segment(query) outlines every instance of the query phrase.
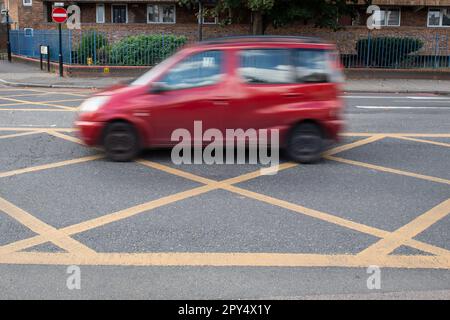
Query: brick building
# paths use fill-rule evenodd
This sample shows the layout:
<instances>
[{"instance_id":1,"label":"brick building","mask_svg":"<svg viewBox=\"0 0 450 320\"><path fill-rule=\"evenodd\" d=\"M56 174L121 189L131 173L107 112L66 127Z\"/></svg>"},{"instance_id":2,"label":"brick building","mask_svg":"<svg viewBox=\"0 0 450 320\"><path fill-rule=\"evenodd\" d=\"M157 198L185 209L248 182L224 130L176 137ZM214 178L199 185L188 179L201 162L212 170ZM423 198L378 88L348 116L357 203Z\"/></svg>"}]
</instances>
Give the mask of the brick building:
<instances>
[{"instance_id":1,"label":"brick building","mask_svg":"<svg viewBox=\"0 0 450 320\"><path fill-rule=\"evenodd\" d=\"M65 5L76 4L81 8L81 25L83 30L94 29L105 32L112 37L143 32L184 34L192 39L196 38L198 22L195 10L177 6L177 0L80 0L76 1L64 1ZM374 34L426 37L436 34L450 35L450 0L373 0L372 3L381 6L381 14L382 30L373 30ZM269 27L267 33L273 34L310 35L318 36L339 42L343 37L356 38L367 34L368 30L366 26L367 16L366 12L367 6L364 0L360 0L357 8L358 14L356 18L342 18L342 23L346 28L338 32L314 28L303 21L285 28L274 29ZM55 24L51 22L51 12L54 2L63 2L60 0L0 0L6 2L9 6L12 18L14 21L13 28L22 28L45 29L54 28ZM246 34L250 33L250 12L244 9L239 11L237 20L232 25L224 26L217 23L217 19L213 17L205 17L205 37Z\"/></svg>"}]
</instances>

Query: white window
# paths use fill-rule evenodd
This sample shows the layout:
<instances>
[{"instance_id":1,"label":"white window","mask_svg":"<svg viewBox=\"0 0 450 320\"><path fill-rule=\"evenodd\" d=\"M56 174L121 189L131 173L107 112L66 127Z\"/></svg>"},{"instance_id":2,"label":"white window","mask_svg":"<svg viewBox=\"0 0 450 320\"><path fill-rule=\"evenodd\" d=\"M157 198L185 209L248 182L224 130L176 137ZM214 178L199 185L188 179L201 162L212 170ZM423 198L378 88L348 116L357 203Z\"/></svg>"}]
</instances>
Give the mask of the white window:
<instances>
[{"instance_id":1,"label":"white window","mask_svg":"<svg viewBox=\"0 0 450 320\"><path fill-rule=\"evenodd\" d=\"M105 23L105 8L104 4L97 4L96 9L96 22L99 23Z\"/></svg>"},{"instance_id":2,"label":"white window","mask_svg":"<svg viewBox=\"0 0 450 320\"><path fill-rule=\"evenodd\" d=\"M23 0L23 5L26 6L32 6L32 0Z\"/></svg>"},{"instance_id":3,"label":"white window","mask_svg":"<svg viewBox=\"0 0 450 320\"><path fill-rule=\"evenodd\" d=\"M383 9L375 13L376 17L376 21L377 19L380 23L381 28L382 27L391 26L400 26L401 24L401 10L399 9Z\"/></svg>"},{"instance_id":4,"label":"white window","mask_svg":"<svg viewBox=\"0 0 450 320\"><path fill-rule=\"evenodd\" d=\"M207 15L209 16L203 16L202 19L202 24L217 24L218 22L218 17Z\"/></svg>"},{"instance_id":5,"label":"white window","mask_svg":"<svg viewBox=\"0 0 450 320\"><path fill-rule=\"evenodd\" d=\"M171 5L163 4L165 5L153 4L149 4L147 7L147 22L150 23L172 23L172 24L176 23L176 12L175 5Z\"/></svg>"},{"instance_id":6,"label":"white window","mask_svg":"<svg viewBox=\"0 0 450 320\"><path fill-rule=\"evenodd\" d=\"M112 23L128 23L128 14L127 5L125 4L113 4L111 8L112 14L111 13L112 19Z\"/></svg>"},{"instance_id":7,"label":"white window","mask_svg":"<svg viewBox=\"0 0 450 320\"><path fill-rule=\"evenodd\" d=\"M429 9L428 16L428 27L450 27L450 8L446 8L442 9Z\"/></svg>"}]
</instances>

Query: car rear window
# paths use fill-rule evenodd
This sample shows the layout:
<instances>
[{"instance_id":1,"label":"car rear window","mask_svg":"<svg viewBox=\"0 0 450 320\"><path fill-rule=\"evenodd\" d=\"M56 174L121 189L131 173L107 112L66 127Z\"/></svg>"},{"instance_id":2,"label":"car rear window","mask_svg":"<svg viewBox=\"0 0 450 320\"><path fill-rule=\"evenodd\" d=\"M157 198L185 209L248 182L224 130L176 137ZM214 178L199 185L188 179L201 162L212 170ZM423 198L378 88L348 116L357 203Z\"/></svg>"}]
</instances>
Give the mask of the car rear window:
<instances>
[{"instance_id":1,"label":"car rear window","mask_svg":"<svg viewBox=\"0 0 450 320\"><path fill-rule=\"evenodd\" d=\"M240 65L238 71L239 75L248 83L261 84L273 84L294 83L290 53L290 50L280 49L250 49L240 51Z\"/></svg>"},{"instance_id":2,"label":"car rear window","mask_svg":"<svg viewBox=\"0 0 450 320\"><path fill-rule=\"evenodd\" d=\"M314 83L329 82L331 69L329 52L325 50L309 49L295 49L294 52L294 60L295 74L297 82L302 83Z\"/></svg>"}]
</instances>

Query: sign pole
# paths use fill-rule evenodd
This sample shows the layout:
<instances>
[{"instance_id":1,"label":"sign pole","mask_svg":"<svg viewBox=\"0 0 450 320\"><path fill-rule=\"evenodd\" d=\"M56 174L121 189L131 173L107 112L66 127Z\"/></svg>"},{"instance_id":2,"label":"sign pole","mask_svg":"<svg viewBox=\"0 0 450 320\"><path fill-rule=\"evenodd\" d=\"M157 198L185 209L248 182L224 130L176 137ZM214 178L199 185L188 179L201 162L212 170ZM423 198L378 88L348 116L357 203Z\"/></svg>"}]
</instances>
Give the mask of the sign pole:
<instances>
[{"instance_id":1,"label":"sign pole","mask_svg":"<svg viewBox=\"0 0 450 320\"><path fill-rule=\"evenodd\" d=\"M199 8L198 17L199 21L198 32L198 41L202 41L203 39L203 5L202 0L199 0Z\"/></svg>"},{"instance_id":2,"label":"sign pole","mask_svg":"<svg viewBox=\"0 0 450 320\"><path fill-rule=\"evenodd\" d=\"M61 23L58 24L59 36L59 76L62 77L63 77L63 63L62 46L62 28Z\"/></svg>"},{"instance_id":3,"label":"sign pole","mask_svg":"<svg viewBox=\"0 0 450 320\"><path fill-rule=\"evenodd\" d=\"M10 10L6 9L6 20L7 38L7 51L8 61L11 62L12 60L11 48L10 37L10 30L9 15L9 11Z\"/></svg>"}]
</instances>

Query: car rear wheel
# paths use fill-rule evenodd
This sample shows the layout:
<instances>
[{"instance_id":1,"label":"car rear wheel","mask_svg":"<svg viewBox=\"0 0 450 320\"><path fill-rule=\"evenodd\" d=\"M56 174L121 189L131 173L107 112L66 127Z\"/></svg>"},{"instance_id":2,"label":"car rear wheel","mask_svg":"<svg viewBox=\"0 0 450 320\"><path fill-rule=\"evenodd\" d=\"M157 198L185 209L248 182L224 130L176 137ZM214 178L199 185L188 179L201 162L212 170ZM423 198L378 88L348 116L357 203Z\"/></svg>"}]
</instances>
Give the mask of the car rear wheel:
<instances>
[{"instance_id":1,"label":"car rear wheel","mask_svg":"<svg viewBox=\"0 0 450 320\"><path fill-rule=\"evenodd\" d=\"M287 146L287 152L291 159L297 162L307 164L316 162L320 160L323 149L324 143L321 130L319 126L313 123L302 123L294 128L290 134Z\"/></svg>"},{"instance_id":2,"label":"car rear wheel","mask_svg":"<svg viewBox=\"0 0 450 320\"><path fill-rule=\"evenodd\" d=\"M131 124L124 122L113 122L107 126L104 137L103 142L107 158L113 161L121 162L125 162L130 161L136 156L139 150L139 146L138 137L135 128Z\"/></svg>"}]
</instances>

